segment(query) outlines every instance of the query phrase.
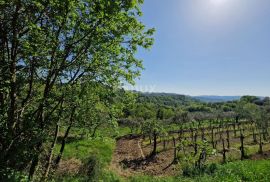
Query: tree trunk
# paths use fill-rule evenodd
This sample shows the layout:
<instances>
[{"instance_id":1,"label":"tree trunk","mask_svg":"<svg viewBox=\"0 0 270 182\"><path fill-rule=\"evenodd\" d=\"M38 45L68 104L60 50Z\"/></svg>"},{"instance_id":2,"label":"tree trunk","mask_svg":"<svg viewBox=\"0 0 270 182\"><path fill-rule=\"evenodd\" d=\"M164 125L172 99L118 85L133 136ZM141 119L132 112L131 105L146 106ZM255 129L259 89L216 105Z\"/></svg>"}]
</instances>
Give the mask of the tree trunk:
<instances>
[{"instance_id":1,"label":"tree trunk","mask_svg":"<svg viewBox=\"0 0 270 182\"><path fill-rule=\"evenodd\" d=\"M17 85L16 70L17 72L16 66L17 60L18 40L18 29L17 25L19 20L18 18L19 16L19 12L21 8L21 6L20 1L17 1L15 9L15 12L13 17L11 17L12 19L12 25L11 23L12 29L11 47L10 56L10 61L11 61L9 65L10 81L10 90L9 94L10 100L10 104L8 114L8 121L9 121L8 125L11 132L13 133L13 130L16 124L16 113L17 93Z\"/></svg>"},{"instance_id":2,"label":"tree trunk","mask_svg":"<svg viewBox=\"0 0 270 182\"><path fill-rule=\"evenodd\" d=\"M267 132L265 128L263 130L263 140L265 140L266 142L267 138Z\"/></svg>"},{"instance_id":3,"label":"tree trunk","mask_svg":"<svg viewBox=\"0 0 270 182\"><path fill-rule=\"evenodd\" d=\"M223 131L224 130L220 131L219 136L219 140L222 140L223 136Z\"/></svg>"},{"instance_id":4,"label":"tree trunk","mask_svg":"<svg viewBox=\"0 0 270 182\"><path fill-rule=\"evenodd\" d=\"M241 144L240 150L241 152L241 160L244 160L245 158L244 144L244 137L242 133L241 134L240 138Z\"/></svg>"},{"instance_id":5,"label":"tree trunk","mask_svg":"<svg viewBox=\"0 0 270 182\"><path fill-rule=\"evenodd\" d=\"M176 162L177 158L177 154L176 141L174 137L173 138L174 152L174 160L172 161Z\"/></svg>"},{"instance_id":6,"label":"tree trunk","mask_svg":"<svg viewBox=\"0 0 270 182\"><path fill-rule=\"evenodd\" d=\"M223 163L226 163L226 152L225 143L224 139L222 139L223 149L222 153L223 155Z\"/></svg>"},{"instance_id":7,"label":"tree trunk","mask_svg":"<svg viewBox=\"0 0 270 182\"><path fill-rule=\"evenodd\" d=\"M74 117L75 112L76 108L75 106L72 110L72 112L70 118L70 123L68 127L62 140L61 148L60 149L59 153L55 161L55 167L57 168L61 160L64 150L66 142L67 139L71 128L72 128Z\"/></svg>"},{"instance_id":8,"label":"tree trunk","mask_svg":"<svg viewBox=\"0 0 270 182\"><path fill-rule=\"evenodd\" d=\"M205 138L205 131L203 127L201 130L202 136L201 134L201 139L204 140Z\"/></svg>"},{"instance_id":9,"label":"tree trunk","mask_svg":"<svg viewBox=\"0 0 270 182\"><path fill-rule=\"evenodd\" d=\"M163 139L163 150L166 150L166 141L167 140Z\"/></svg>"},{"instance_id":10,"label":"tree trunk","mask_svg":"<svg viewBox=\"0 0 270 182\"><path fill-rule=\"evenodd\" d=\"M197 139L197 131L194 136L194 156L196 156L198 152L198 148Z\"/></svg>"},{"instance_id":11,"label":"tree trunk","mask_svg":"<svg viewBox=\"0 0 270 182\"><path fill-rule=\"evenodd\" d=\"M39 162L39 154L40 153L36 152L33 157L30 168L28 176L28 181L32 181L34 175ZM40 151L40 150L42 147L42 142L40 141L37 145L37 146L36 150L39 151Z\"/></svg>"},{"instance_id":12,"label":"tree trunk","mask_svg":"<svg viewBox=\"0 0 270 182\"><path fill-rule=\"evenodd\" d=\"M237 135L236 131L236 127L234 123L233 127L234 131L234 137L238 136Z\"/></svg>"},{"instance_id":13,"label":"tree trunk","mask_svg":"<svg viewBox=\"0 0 270 182\"><path fill-rule=\"evenodd\" d=\"M263 154L263 146L261 133L258 135L260 136L259 141L260 139L259 145L259 149L258 153L261 154Z\"/></svg>"},{"instance_id":14,"label":"tree trunk","mask_svg":"<svg viewBox=\"0 0 270 182\"><path fill-rule=\"evenodd\" d=\"M64 150L67 138L69 134L69 132L72 126L70 125L69 125L62 140L61 147L58 155L55 161L55 166L57 167L61 160Z\"/></svg>"},{"instance_id":15,"label":"tree trunk","mask_svg":"<svg viewBox=\"0 0 270 182\"><path fill-rule=\"evenodd\" d=\"M211 131L211 138L212 142L211 140L213 149L215 149L215 145L214 140L215 140L214 133L214 128L212 128Z\"/></svg>"},{"instance_id":16,"label":"tree trunk","mask_svg":"<svg viewBox=\"0 0 270 182\"><path fill-rule=\"evenodd\" d=\"M230 136L228 128L226 132L227 134L227 148L230 149Z\"/></svg>"},{"instance_id":17,"label":"tree trunk","mask_svg":"<svg viewBox=\"0 0 270 182\"><path fill-rule=\"evenodd\" d=\"M54 148L56 144L59 131L59 126L57 123L54 136L53 142L50 149L48 160L45 170L44 177L43 175L43 180L46 180L48 176L52 162L53 152Z\"/></svg>"},{"instance_id":18,"label":"tree trunk","mask_svg":"<svg viewBox=\"0 0 270 182\"><path fill-rule=\"evenodd\" d=\"M153 150L151 156L156 156L157 152L157 135L155 131L153 135L153 141L154 139L153 143L154 142Z\"/></svg>"}]
</instances>

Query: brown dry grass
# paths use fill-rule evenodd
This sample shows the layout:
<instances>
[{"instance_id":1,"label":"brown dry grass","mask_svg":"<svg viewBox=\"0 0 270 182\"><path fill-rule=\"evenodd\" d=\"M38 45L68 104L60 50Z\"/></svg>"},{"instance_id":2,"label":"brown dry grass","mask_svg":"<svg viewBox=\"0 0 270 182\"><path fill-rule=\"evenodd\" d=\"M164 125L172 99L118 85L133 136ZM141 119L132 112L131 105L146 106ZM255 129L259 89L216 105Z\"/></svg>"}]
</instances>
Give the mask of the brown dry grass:
<instances>
[{"instance_id":1,"label":"brown dry grass","mask_svg":"<svg viewBox=\"0 0 270 182\"><path fill-rule=\"evenodd\" d=\"M81 168L83 164L82 163L79 159L72 158L67 160L62 160L59 164L59 166L56 172L57 174L62 176L67 175L75 175L79 173Z\"/></svg>"}]
</instances>

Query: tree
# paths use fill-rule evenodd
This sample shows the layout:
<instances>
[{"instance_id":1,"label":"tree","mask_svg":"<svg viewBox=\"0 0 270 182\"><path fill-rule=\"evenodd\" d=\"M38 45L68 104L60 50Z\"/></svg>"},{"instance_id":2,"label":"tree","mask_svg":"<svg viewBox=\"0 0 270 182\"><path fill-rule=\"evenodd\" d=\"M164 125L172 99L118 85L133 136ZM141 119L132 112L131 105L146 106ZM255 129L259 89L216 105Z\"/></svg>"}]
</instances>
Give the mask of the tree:
<instances>
[{"instance_id":1,"label":"tree","mask_svg":"<svg viewBox=\"0 0 270 182\"><path fill-rule=\"evenodd\" d=\"M164 110L159 108L157 111L156 118L156 119L163 120L164 118Z\"/></svg>"},{"instance_id":2,"label":"tree","mask_svg":"<svg viewBox=\"0 0 270 182\"><path fill-rule=\"evenodd\" d=\"M77 104L82 102L84 93L75 89L83 90L89 85L85 83L100 83L107 88L104 92L110 92L116 87L120 87L123 82L133 83L133 79L138 76L142 67L142 61L135 57L138 47L149 48L153 42L152 35L155 30L146 28L138 19L142 14L140 7L142 0L117 0L113 1L101 0L14 0L10 1L0 1L0 72L0 96L1 100L0 111L0 136L1 150L0 162L3 169L26 169L30 164L29 179L33 179L36 170L39 165L41 155L47 155L44 149L44 144L50 142L54 137L60 119L70 128L70 124L75 122L74 117L80 115ZM65 90L75 93L74 98L70 100L71 94L65 95ZM65 113L59 114L62 109Z\"/></svg>"},{"instance_id":3,"label":"tree","mask_svg":"<svg viewBox=\"0 0 270 182\"><path fill-rule=\"evenodd\" d=\"M150 157L155 157L157 153L157 140L158 136L163 135L165 135L166 131L162 125L158 120L148 120L143 123L142 130L144 135L149 136L150 139L153 139L153 149L150 155Z\"/></svg>"}]
</instances>

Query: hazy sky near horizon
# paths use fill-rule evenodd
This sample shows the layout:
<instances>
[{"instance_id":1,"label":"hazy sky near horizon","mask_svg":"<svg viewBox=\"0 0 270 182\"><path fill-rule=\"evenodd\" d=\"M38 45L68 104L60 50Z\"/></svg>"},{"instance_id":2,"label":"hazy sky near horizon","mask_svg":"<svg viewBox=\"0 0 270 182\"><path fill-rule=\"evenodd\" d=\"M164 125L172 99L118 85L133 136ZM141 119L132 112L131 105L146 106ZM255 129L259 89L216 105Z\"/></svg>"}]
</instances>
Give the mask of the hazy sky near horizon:
<instances>
[{"instance_id":1,"label":"hazy sky near horizon","mask_svg":"<svg viewBox=\"0 0 270 182\"><path fill-rule=\"evenodd\" d=\"M143 59L145 68L140 79L137 82L135 89L143 91L166 92L193 95L248 95L270 96L270 0L146 0L142 8L144 13L142 20L147 26L156 28L155 39L155 43L153 47L150 51L140 51L138 54L139 58Z\"/></svg>"}]
</instances>

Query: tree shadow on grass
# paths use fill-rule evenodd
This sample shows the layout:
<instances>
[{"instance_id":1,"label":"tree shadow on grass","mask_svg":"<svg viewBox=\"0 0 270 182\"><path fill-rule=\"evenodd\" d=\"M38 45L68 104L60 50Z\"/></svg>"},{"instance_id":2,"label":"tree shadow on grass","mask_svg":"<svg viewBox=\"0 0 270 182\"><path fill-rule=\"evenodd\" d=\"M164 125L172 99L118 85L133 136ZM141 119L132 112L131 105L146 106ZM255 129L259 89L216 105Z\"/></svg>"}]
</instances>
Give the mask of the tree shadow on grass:
<instances>
[{"instance_id":1,"label":"tree shadow on grass","mask_svg":"<svg viewBox=\"0 0 270 182\"><path fill-rule=\"evenodd\" d=\"M135 138L139 138L142 136L138 134L128 134L128 135L117 137L116 140L124 139L128 140L137 139Z\"/></svg>"},{"instance_id":2,"label":"tree shadow on grass","mask_svg":"<svg viewBox=\"0 0 270 182\"><path fill-rule=\"evenodd\" d=\"M257 152L259 153L256 153L249 156L249 159L254 160L261 160L270 159L270 151L266 151L262 153Z\"/></svg>"}]
</instances>

